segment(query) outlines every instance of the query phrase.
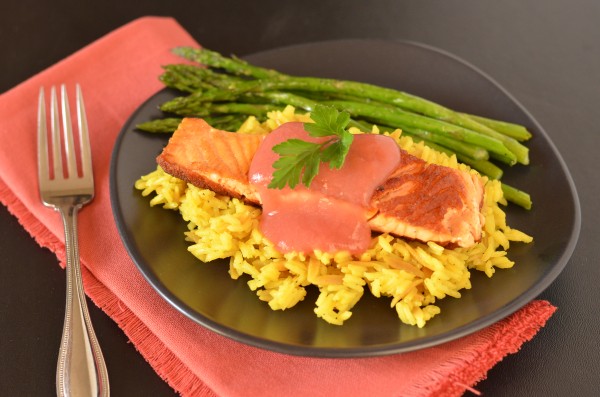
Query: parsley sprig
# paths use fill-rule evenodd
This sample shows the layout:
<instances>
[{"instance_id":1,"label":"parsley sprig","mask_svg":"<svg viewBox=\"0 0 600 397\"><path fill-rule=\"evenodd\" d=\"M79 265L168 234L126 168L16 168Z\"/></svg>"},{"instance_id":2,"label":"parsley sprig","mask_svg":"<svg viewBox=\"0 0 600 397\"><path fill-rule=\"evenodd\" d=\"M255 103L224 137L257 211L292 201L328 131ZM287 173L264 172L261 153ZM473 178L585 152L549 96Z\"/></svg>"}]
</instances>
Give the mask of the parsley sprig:
<instances>
[{"instance_id":1,"label":"parsley sprig","mask_svg":"<svg viewBox=\"0 0 600 397\"><path fill-rule=\"evenodd\" d=\"M311 117L314 123L305 123L304 127L311 137L332 137L321 143L308 142L300 139L289 139L273 147L273 151L281 156L273 164L274 169L273 178L267 187L281 189L287 185L293 189L300 181L308 187L317 174L321 163L328 163L331 169L339 169L343 165L353 139L353 135L345 129L350 121L350 115L345 112L340 112L334 108L318 104L311 113Z\"/></svg>"}]
</instances>

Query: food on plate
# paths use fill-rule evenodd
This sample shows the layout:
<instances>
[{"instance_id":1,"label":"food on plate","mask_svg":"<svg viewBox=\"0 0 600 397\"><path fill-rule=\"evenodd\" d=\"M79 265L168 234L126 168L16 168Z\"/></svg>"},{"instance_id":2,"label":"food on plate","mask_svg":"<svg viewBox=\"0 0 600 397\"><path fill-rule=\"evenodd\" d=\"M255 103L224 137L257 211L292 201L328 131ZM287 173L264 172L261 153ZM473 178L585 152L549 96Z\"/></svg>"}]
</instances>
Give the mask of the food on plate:
<instances>
[{"instance_id":1,"label":"food on plate","mask_svg":"<svg viewBox=\"0 0 600 397\"><path fill-rule=\"evenodd\" d=\"M229 258L229 274L235 279L247 274L249 287L274 310L286 310L305 298L307 288L319 288L319 296L315 304L315 314L331 324L342 324L352 316L352 310L367 288L376 297L387 296L402 322L420 327L441 311L435 302L448 296L460 298L462 289L470 289L470 270L482 271L491 277L496 268L510 268L514 264L506 255L512 242L531 242L531 237L508 226L499 204L506 204L500 182L480 175L453 157L436 151L398 130L382 134L400 147L400 164L387 175L382 186L369 198L368 207L385 214L375 226L384 229L369 237L368 247L360 252L315 250L311 252L283 251L264 235L260 228L261 216L261 194L248 180L252 155L259 147L265 136L282 125L295 122L310 123L310 114L296 113L292 106L270 112L262 123L255 117L248 117L236 134L213 129L205 121L185 119L160 158L157 170L141 177L135 184L144 196L153 194L150 205L161 205L167 209L178 210L188 225L186 239L190 242L189 251L203 262ZM412 225L391 230L390 225L403 223L398 221L402 214L396 213L391 203L407 194L417 195L426 193L447 194L457 199L465 195L454 214L473 219L468 222L472 240L461 245L456 241L434 241L436 232L426 236L410 236ZM444 171L463 187L454 192L418 190L419 183L409 183L410 189L402 189L402 178L430 180L422 176L430 169ZM422 206L413 209L417 221L426 217L428 201L421 200ZM354 135L360 134L360 130L350 128ZM369 217L370 223L380 215ZM380 133L376 126L371 133ZM406 207L404 216L411 215ZM479 219L480 227L473 225ZM426 241L406 237L422 238Z\"/></svg>"},{"instance_id":2,"label":"food on plate","mask_svg":"<svg viewBox=\"0 0 600 397\"><path fill-rule=\"evenodd\" d=\"M401 322L422 327L441 310L435 303L448 296L460 298L462 290L471 288L470 271L481 271L491 278L497 268L510 268L514 264L506 255L513 242L531 243L532 237L508 226L501 206L511 202L529 210L532 201L527 193L501 182L504 166L528 166L530 153L524 143L532 136L523 126L457 111L405 92L353 81L293 76L247 63L235 57L228 58L207 49L181 47L173 52L198 64L167 65L160 79L166 86L177 90L181 95L161 105L165 117L137 125L142 131L174 133L158 160L157 170L141 177L135 184L144 196L152 195L150 204L178 211L188 224L189 251L203 262L228 259L231 278L249 277L248 286L274 310L287 310L306 298L307 288L319 288L314 310L317 316L334 325L346 322L367 288L376 297L388 297Z\"/></svg>"}]
</instances>

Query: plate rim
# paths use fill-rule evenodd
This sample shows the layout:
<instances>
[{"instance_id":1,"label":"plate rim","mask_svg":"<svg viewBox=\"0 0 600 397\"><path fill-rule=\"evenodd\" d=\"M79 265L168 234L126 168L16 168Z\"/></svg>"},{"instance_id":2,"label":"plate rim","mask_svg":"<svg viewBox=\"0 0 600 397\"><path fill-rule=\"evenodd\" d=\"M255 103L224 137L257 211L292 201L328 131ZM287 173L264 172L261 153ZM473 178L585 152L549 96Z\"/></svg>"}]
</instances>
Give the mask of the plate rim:
<instances>
[{"instance_id":1,"label":"plate rim","mask_svg":"<svg viewBox=\"0 0 600 397\"><path fill-rule=\"evenodd\" d=\"M116 172L119 152L125 136L130 129L132 120L158 95L171 89L163 88L152 95L136 108L123 125L115 141L110 158L109 185L111 207L119 235L130 257L142 275L155 291L173 307L196 323L230 339L266 350L287 354L310 357L336 358L371 357L411 352L443 344L474 333L509 316L535 299L552 284L568 264L577 244L581 228L581 207L575 183L567 165L549 135L531 113L507 90L492 77L466 60L448 51L426 44L409 40L359 39L331 39L333 40L312 41L277 47L255 52L241 56L242 59L265 55L272 52L314 45L328 45L342 42L348 44L353 42L370 43L379 43L385 45L412 46L441 55L461 64L488 81L516 106L535 126L538 133L542 134L553 154L565 174L574 208L574 217L568 243L560 256L546 273L528 290L502 307L491 313L450 331L426 338L401 343L362 347L320 347L290 344L254 336L216 322L196 311L178 298L146 267L139 263L138 253L124 227L124 219L118 198Z\"/></svg>"}]
</instances>

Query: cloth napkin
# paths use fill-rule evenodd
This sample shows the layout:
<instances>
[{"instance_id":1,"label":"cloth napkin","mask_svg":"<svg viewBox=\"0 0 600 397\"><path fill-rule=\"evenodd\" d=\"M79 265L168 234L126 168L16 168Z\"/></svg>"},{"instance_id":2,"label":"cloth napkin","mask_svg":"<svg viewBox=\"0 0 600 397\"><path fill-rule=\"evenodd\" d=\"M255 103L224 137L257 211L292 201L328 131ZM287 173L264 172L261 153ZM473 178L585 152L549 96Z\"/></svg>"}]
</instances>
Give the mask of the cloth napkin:
<instances>
[{"instance_id":1,"label":"cloth napkin","mask_svg":"<svg viewBox=\"0 0 600 397\"><path fill-rule=\"evenodd\" d=\"M0 200L40 245L54 251L63 265L65 255L63 231L59 216L42 205L37 192L36 153L36 108L39 89L64 82L70 86L80 83L84 92L90 127L96 185L96 199L81 211L79 218L80 244L85 290L89 297L115 321L154 369L174 389L184 396L348 396L400 396L461 395L486 376L487 371L508 354L518 351L522 344L534 336L557 308L544 301L534 301L513 315L479 332L442 345L415 352L371 358L349 359L330 359L290 356L241 344L206 329L184 316L164 301L142 277L129 257L119 237L112 215L109 196L109 163L114 142L123 124L139 105L162 87L157 78L162 65L178 61L169 51L177 45L199 45L174 19L161 17L145 17L133 21L105 36L0 96Z\"/></svg>"}]
</instances>

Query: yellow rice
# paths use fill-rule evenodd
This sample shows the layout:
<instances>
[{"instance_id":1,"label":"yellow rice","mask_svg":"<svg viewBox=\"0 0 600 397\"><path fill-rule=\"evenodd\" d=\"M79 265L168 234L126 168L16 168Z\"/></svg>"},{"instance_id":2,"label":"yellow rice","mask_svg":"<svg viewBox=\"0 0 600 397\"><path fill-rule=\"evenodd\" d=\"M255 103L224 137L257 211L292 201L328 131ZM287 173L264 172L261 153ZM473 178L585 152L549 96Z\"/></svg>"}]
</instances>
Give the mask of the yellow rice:
<instances>
[{"instance_id":1,"label":"yellow rice","mask_svg":"<svg viewBox=\"0 0 600 397\"><path fill-rule=\"evenodd\" d=\"M461 298L461 290L471 288L470 275L471 270L481 271L491 278L497 268L510 268L515 264L506 256L511 242L531 242L533 238L506 225L505 214L498 204L506 205L499 182L482 177L466 166L457 162L456 158L436 151L401 134L399 130L390 134L404 150L429 162L466 170L478 175L485 184L485 194L482 212L485 218L482 240L471 248L447 249L432 242L426 243L408 241L386 234L374 235L370 248L361 255L353 256L346 252L330 253L316 251L308 255L299 253L281 254L261 233L259 227L260 209L246 204L237 199L219 195L209 190L195 187L165 173L160 168L140 178L134 185L145 196L152 194L150 206L161 205L166 209L178 210L189 226L184 239L190 242L188 250L202 262L229 258L229 274L235 280L244 275L249 276L248 286L274 310L286 310L306 298L306 288L312 285L320 291L314 310L316 315L329 323L340 325L352 316L352 310L367 288L375 297L387 297L402 323L423 327L427 321L441 311L435 301L448 297ZM308 115L297 114L292 106L282 111L271 112L267 121L260 123L251 116L240 128L239 133L267 133L285 122L310 120Z\"/></svg>"}]
</instances>

